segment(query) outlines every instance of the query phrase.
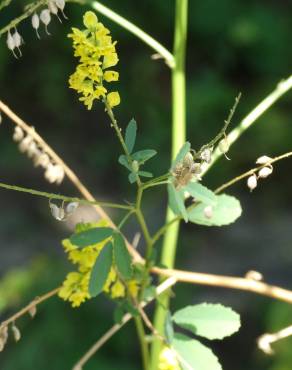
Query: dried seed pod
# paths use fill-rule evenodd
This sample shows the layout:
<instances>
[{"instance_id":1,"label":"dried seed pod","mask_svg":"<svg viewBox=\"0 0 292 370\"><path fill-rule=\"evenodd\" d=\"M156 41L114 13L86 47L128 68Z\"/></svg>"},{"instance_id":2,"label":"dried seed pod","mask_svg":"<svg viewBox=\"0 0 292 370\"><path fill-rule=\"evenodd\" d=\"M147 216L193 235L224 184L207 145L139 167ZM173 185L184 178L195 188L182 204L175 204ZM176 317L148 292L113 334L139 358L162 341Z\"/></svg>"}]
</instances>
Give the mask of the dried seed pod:
<instances>
[{"instance_id":1,"label":"dried seed pod","mask_svg":"<svg viewBox=\"0 0 292 370\"><path fill-rule=\"evenodd\" d=\"M17 326L16 326L14 322L11 327L12 332L15 340L17 343L21 338L21 333Z\"/></svg>"},{"instance_id":2,"label":"dried seed pod","mask_svg":"<svg viewBox=\"0 0 292 370\"><path fill-rule=\"evenodd\" d=\"M52 215L56 220L61 221L65 220L65 212L63 207L59 207L55 204L50 202L49 205L51 212Z\"/></svg>"},{"instance_id":3,"label":"dried seed pod","mask_svg":"<svg viewBox=\"0 0 292 370\"><path fill-rule=\"evenodd\" d=\"M40 34L39 36L38 29L40 24L40 20L38 15L35 13L34 13L31 20L32 24L32 27L35 29L37 37L38 37L39 40L40 38Z\"/></svg>"},{"instance_id":4,"label":"dried seed pod","mask_svg":"<svg viewBox=\"0 0 292 370\"><path fill-rule=\"evenodd\" d=\"M6 325L4 326L0 326L0 352L3 351L4 348L6 344L8 337L8 326Z\"/></svg>"},{"instance_id":5,"label":"dried seed pod","mask_svg":"<svg viewBox=\"0 0 292 370\"><path fill-rule=\"evenodd\" d=\"M17 142L21 141L24 137L24 133L21 127L17 126L15 126L13 137L13 140Z\"/></svg>"},{"instance_id":6,"label":"dried seed pod","mask_svg":"<svg viewBox=\"0 0 292 370\"><path fill-rule=\"evenodd\" d=\"M271 173L272 175L273 169L273 167L271 166L267 167L264 167L259 170L258 175L259 178L265 178L269 176Z\"/></svg>"},{"instance_id":7,"label":"dried seed pod","mask_svg":"<svg viewBox=\"0 0 292 370\"><path fill-rule=\"evenodd\" d=\"M248 177L247 181L247 185L251 192L252 191L257 187L257 178L255 174L251 175L250 177Z\"/></svg>"},{"instance_id":8,"label":"dried seed pod","mask_svg":"<svg viewBox=\"0 0 292 370\"><path fill-rule=\"evenodd\" d=\"M58 8L55 1L54 0L50 0L48 3L48 8L51 14L55 15L61 23L62 23L62 22L58 15Z\"/></svg>"},{"instance_id":9,"label":"dried seed pod","mask_svg":"<svg viewBox=\"0 0 292 370\"><path fill-rule=\"evenodd\" d=\"M256 164L263 165L267 164L266 163L271 161L272 159L271 157L264 155L260 157L256 160Z\"/></svg>"},{"instance_id":10,"label":"dried seed pod","mask_svg":"<svg viewBox=\"0 0 292 370\"><path fill-rule=\"evenodd\" d=\"M207 148L203 150L200 157L201 157L202 160L207 163L210 163L211 161L212 152L213 148Z\"/></svg>"},{"instance_id":11,"label":"dried seed pod","mask_svg":"<svg viewBox=\"0 0 292 370\"><path fill-rule=\"evenodd\" d=\"M64 18L67 19L68 19L65 14L64 12L65 4L65 0L55 0L56 6L60 9L62 13Z\"/></svg>"},{"instance_id":12,"label":"dried seed pod","mask_svg":"<svg viewBox=\"0 0 292 370\"><path fill-rule=\"evenodd\" d=\"M40 155L36 155L34 161L34 165L37 166L35 167L40 166L44 168L47 168L50 163L50 159L48 155L45 153L40 152Z\"/></svg>"},{"instance_id":13,"label":"dried seed pod","mask_svg":"<svg viewBox=\"0 0 292 370\"><path fill-rule=\"evenodd\" d=\"M66 208L66 212L69 216L70 215L78 208L79 204L78 202L71 202L67 204Z\"/></svg>"},{"instance_id":14,"label":"dried seed pod","mask_svg":"<svg viewBox=\"0 0 292 370\"><path fill-rule=\"evenodd\" d=\"M40 14L40 18L41 22L45 25L45 29L47 34L50 35L49 31L48 33L48 29L47 27L51 21L51 18L49 9L46 9L42 10Z\"/></svg>"},{"instance_id":15,"label":"dried seed pod","mask_svg":"<svg viewBox=\"0 0 292 370\"><path fill-rule=\"evenodd\" d=\"M34 305L30 307L29 311L28 311L30 316L32 317L30 318L34 318L37 312L37 310L36 305Z\"/></svg>"},{"instance_id":16,"label":"dried seed pod","mask_svg":"<svg viewBox=\"0 0 292 370\"><path fill-rule=\"evenodd\" d=\"M30 145L33 141L33 138L28 134L20 143L18 147L21 152L26 152L28 149Z\"/></svg>"},{"instance_id":17,"label":"dried seed pod","mask_svg":"<svg viewBox=\"0 0 292 370\"><path fill-rule=\"evenodd\" d=\"M204 216L208 219L212 218L213 214L213 210L212 206L208 205L210 206L206 206L204 209Z\"/></svg>"}]
</instances>

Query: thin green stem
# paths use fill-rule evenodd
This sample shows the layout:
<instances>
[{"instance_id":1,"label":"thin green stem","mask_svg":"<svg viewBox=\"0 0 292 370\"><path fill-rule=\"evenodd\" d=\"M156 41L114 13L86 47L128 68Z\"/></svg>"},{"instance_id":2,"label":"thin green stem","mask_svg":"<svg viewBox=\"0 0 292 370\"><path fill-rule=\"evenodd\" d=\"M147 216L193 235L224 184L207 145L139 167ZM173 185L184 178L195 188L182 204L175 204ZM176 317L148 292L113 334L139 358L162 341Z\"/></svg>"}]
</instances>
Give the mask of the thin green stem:
<instances>
[{"instance_id":1,"label":"thin green stem","mask_svg":"<svg viewBox=\"0 0 292 370\"><path fill-rule=\"evenodd\" d=\"M174 52L175 66L172 70L172 104L173 108L172 127L172 160L179 150L186 140L186 100L185 93L186 89L185 74L185 57L187 33L188 0L176 0L175 19L174 44ZM179 222L175 222L168 227L165 234L162 248L161 263L170 268L174 265L179 229ZM161 304L157 304L154 317L154 328L161 334L163 330L166 313L166 309L169 305L169 295L163 295ZM159 354L161 350L161 342L157 339L153 341L151 352L151 370L156 370L158 367ZM166 219L166 223L171 222L174 217L172 212L168 207Z\"/></svg>"},{"instance_id":2,"label":"thin green stem","mask_svg":"<svg viewBox=\"0 0 292 370\"><path fill-rule=\"evenodd\" d=\"M129 211L123 218L120 222L117 227L120 231L121 229L124 225L128 219L135 211L134 209L133 209Z\"/></svg>"},{"instance_id":3,"label":"thin green stem","mask_svg":"<svg viewBox=\"0 0 292 370\"><path fill-rule=\"evenodd\" d=\"M171 68L173 68L175 63L173 55L162 45L156 40L149 35L141 29L129 21L108 8L97 1L90 2L90 4L95 10L107 17L127 30L133 34L141 40L148 45L165 60L166 64Z\"/></svg>"},{"instance_id":4,"label":"thin green stem","mask_svg":"<svg viewBox=\"0 0 292 370\"><path fill-rule=\"evenodd\" d=\"M144 370L148 370L149 358L149 350L148 345L146 341L146 338L144 326L141 317L135 317L135 323L138 336L140 344L142 357L143 364L143 368Z\"/></svg>"},{"instance_id":5,"label":"thin green stem","mask_svg":"<svg viewBox=\"0 0 292 370\"><path fill-rule=\"evenodd\" d=\"M71 202L77 202L81 204L94 205L99 205L104 207L121 209L128 210L133 210L133 207L129 205L124 205L112 203L95 201L89 201L85 199L81 199L77 197L70 197L57 194L53 193L44 192L28 188L18 186L14 185L4 184L6 183L0 183L0 187L3 188L10 190L28 193L34 195L44 197L51 199L64 200L62 201Z\"/></svg>"}]
</instances>

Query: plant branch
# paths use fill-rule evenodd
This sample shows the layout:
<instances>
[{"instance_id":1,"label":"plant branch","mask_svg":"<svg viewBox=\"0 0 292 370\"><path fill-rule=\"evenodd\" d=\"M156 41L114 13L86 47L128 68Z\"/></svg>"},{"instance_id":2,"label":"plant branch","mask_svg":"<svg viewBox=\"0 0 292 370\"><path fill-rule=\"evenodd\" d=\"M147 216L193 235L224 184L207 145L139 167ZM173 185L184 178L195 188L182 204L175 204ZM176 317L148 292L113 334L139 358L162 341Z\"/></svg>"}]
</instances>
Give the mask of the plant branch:
<instances>
[{"instance_id":1,"label":"plant branch","mask_svg":"<svg viewBox=\"0 0 292 370\"><path fill-rule=\"evenodd\" d=\"M73 370L82 370L83 367L88 361L106 342L117 332L132 318L132 314L128 313L124 315L120 324L116 324L103 335L82 357L76 364L73 368ZM157 297L166 291L176 283L176 278L171 277L159 285L156 289L156 295L150 300L146 302L142 302L140 306L144 307L147 305Z\"/></svg>"},{"instance_id":2,"label":"plant branch","mask_svg":"<svg viewBox=\"0 0 292 370\"><path fill-rule=\"evenodd\" d=\"M274 350L272 349L271 344L281 339L288 338L286 337L292 336L292 325L272 334L267 333L262 335L258 338L257 342L259 349L260 349L267 354L271 355L274 354Z\"/></svg>"},{"instance_id":3,"label":"plant branch","mask_svg":"<svg viewBox=\"0 0 292 370\"><path fill-rule=\"evenodd\" d=\"M48 292L43 295L37 297L28 304L9 318L4 321L0 324L0 328L8 325L27 313L41 303L45 301L58 293L60 287L57 288L52 290Z\"/></svg>"},{"instance_id":4,"label":"plant branch","mask_svg":"<svg viewBox=\"0 0 292 370\"><path fill-rule=\"evenodd\" d=\"M175 63L173 55L163 46L157 41L145 32L135 25L102 4L98 1L94 1L89 3L95 10L107 17L127 30L133 34L149 46L162 57L170 68L173 68Z\"/></svg>"},{"instance_id":5,"label":"plant branch","mask_svg":"<svg viewBox=\"0 0 292 370\"><path fill-rule=\"evenodd\" d=\"M77 197L71 197L60 195L54 193L50 193L36 190L22 187L14 185L5 184L0 182L0 187L3 188L10 190L28 193L34 195L44 197L51 199L64 200L62 201L71 202L77 202L81 204L92 205L99 205L104 207L121 209L128 210L132 211L132 207L128 205L124 205L112 203L95 201L90 201L85 199L81 199Z\"/></svg>"},{"instance_id":6,"label":"plant branch","mask_svg":"<svg viewBox=\"0 0 292 370\"><path fill-rule=\"evenodd\" d=\"M245 278L238 277L219 275L185 271L181 270L171 269L164 269L156 267L151 268L151 272L160 276L167 277L175 277L179 283L180 282L203 285L213 286L247 291L270 297L276 299L292 304L292 291L276 286L270 285L264 282L255 280L249 277L248 273Z\"/></svg>"},{"instance_id":7,"label":"plant branch","mask_svg":"<svg viewBox=\"0 0 292 370\"><path fill-rule=\"evenodd\" d=\"M238 138L249 128L277 101L286 93L292 88L292 75L288 78L278 83L275 90L271 93L262 101L241 121L236 128L231 131L227 136L227 141L230 146L237 141ZM212 160L210 164L205 168L201 176L203 176L223 154L217 147L212 156Z\"/></svg>"},{"instance_id":8,"label":"plant branch","mask_svg":"<svg viewBox=\"0 0 292 370\"><path fill-rule=\"evenodd\" d=\"M136 316L138 317L134 317L134 319L138 336L140 344L141 351L142 357L143 369L146 370L148 369L149 357L149 350L148 345L145 338L145 331L142 319L140 318L142 317Z\"/></svg>"}]
</instances>

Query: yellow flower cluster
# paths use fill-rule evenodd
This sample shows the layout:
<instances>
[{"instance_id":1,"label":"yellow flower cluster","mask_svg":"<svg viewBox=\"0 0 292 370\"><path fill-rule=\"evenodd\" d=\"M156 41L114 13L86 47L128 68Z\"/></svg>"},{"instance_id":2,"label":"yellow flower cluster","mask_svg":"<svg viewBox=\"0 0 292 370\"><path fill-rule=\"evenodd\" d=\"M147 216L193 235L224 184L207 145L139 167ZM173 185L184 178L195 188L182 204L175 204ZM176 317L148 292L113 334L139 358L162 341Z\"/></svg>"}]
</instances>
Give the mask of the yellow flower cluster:
<instances>
[{"instance_id":1,"label":"yellow flower cluster","mask_svg":"<svg viewBox=\"0 0 292 370\"><path fill-rule=\"evenodd\" d=\"M88 109L91 109L95 99L106 99L111 108L120 103L120 97L118 91L108 93L107 89L104 85L104 81L109 82L118 81L119 77L119 73L115 71L106 69L115 66L118 62L118 58L115 46L116 42L112 42L110 32L103 24L99 22L95 14L88 10L83 17L83 22L86 28L84 31L77 28L72 28L72 33L67 36L73 39L74 56L78 57L80 62L75 71L69 78L69 87L83 95L79 100L84 102Z\"/></svg>"},{"instance_id":2,"label":"yellow flower cluster","mask_svg":"<svg viewBox=\"0 0 292 370\"><path fill-rule=\"evenodd\" d=\"M165 346L163 346L165 347L161 350L159 358L159 364L158 369L161 370L181 370L181 367L180 367L175 355L175 354L169 347Z\"/></svg>"},{"instance_id":3,"label":"yellow flower cluster","mask_svg":"<svg viewBox=\"0 0 292 370\"><path fill-rule=\"evenodd\" d=\"M80 249L72 244L69 239L65 239L62 243L65 251L68 255L68 259L74 264L78 266L78 271L69 272L59 292L59 297L72 303L72 307L79 307L81 303L91 298L88 290L91 271L95 262L95 261L103 247L105 246L109 239L107 239L103 242ZM110 295L113 299L125 297L127 293L134 297L136 297L138 293L138 286L135 280L128 281L126 286L119 278L113 265L103 289L104 292ZM97 223L80 224L76 225L75 234L92 228L99 227L108 226L107 222L102 221Z\"/></svg>"}]
</instances>

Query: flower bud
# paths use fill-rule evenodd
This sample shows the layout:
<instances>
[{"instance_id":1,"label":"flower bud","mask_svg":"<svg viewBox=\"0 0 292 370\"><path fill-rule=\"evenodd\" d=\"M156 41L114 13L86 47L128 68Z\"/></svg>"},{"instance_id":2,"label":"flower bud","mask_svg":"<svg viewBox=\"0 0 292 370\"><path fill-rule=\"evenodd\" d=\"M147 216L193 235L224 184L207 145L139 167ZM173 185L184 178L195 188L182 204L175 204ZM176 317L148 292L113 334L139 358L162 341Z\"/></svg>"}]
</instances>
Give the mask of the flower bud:
<instances>
[{"instance_id":1,"label":"flower bud","mask_svg":"<svg viewBox=\"0 0 292 370\"><path fill-rule=\"evenodd\" d=\"M27 150L27 154L29 158L31 158L38 154L39 151L35 142L33 141L29 146Z\"/></svg>"},{"instance_id":2,"label":"flower bud","mask_svg":"<svg viewBox=\"0 0 292 370\"><path fill-rule=\"evenodd\" d=\"M11 328L15 341L18 342L21 338L21 333L17 326L13 323L12 327Z\"/></svg>"},{"instance_id":3,"label":"flower bud","mask_svg":"<svg viewBox=\"0 0 292 370\"><path fill-rule=\"evenodd\" d=\"M261 178L265 178L269 176L273 171L273 167L271 166L267 167L264 167L259 170L258 175Z\"/></svg>"},{"instance_id":4,"label":"flower bud","mask_svg":"<svg viewBox=\"0 0 292 370\"><path fill-rule=\"evenodd\" d=\"M62 23L62 22L58 15L58 8L55 1L54 0L50 0L48 3L48 8L51 14L57 15L56 16L61 23Z\"/></svg>"},{"instance_id":5,"label":"flower bud","mask_svg":"<svg viewBox=\"0 0 292 370\"><path fill-rule=\"evenodd\" d=\"M272 160L272 158L265 155L264 155L260 157L256 160L256 164L263 165L264 165L268 162Z\"/></svg>"},{"instance_id":6,"label":"flower bud","mask_svg":"<svg viewBox=\"0 0 292 370\"><path fill-rule=\"evenodd\" d=\"M36 305L34 305L30 307L29 311L28 311L30 316L32 317L30 318L34 318L37 312L37 310Z\"/></svg>"},{"instance_id":7,"label":"flower bud","mask_svg":"<svg viewBox=\"0 0 292 370\"><path fill-rule=\"evenodd\" d=\"M212 206L208 205L210 206L206 206L204 209L204 216L208 219L212 218L213 214L213 210Z\"/></svg>"},{"instance_id":8,"label":"flower bud","mask_svg":"<svg viewBox=\"0 0 292 370\"><path fill-rule=\"evenodd\" d=\"M65 4L65 0L55 0L56 5L61 11L65 19L68 19L64 13Z\"/></svg>"},{"instance_id":9,"label":"flower bud","mask_svg":"<svg viewBox=\"0 0 292 370\"><path fill-rule=\"evenodd\" d=\"M21 46L22 42L22 38L21 35L17 32L19 31L15 31L15 32L12 37L13 37L14 42L15 46L15 47L19 48Z\"/></svg>"},{"instance_id":10,"label":"flower bud","mask_svg":"<svg viewBox=\"0 0 292 370\"><path fill-rule=\"evenodd\" d=\"M18 142L22 140L24 136L24 133L22 129L18 126L16 126L14 130L13 139L14 141Z\"/></svg>"},{"instance_id":11,"label":"flower bud","mask_svg":"<svg viewBox=\"0 0 292 370\"><path fill-rule=\"evenodd\" d=\"M44 9L40 14L40 19L45 26L46 32L49 36L51 34L48 31L47 25L48 27L48 25L51 21L50 11L48 9Z\"/></svg>"},{"instance_id":12,"label":"flower bud","mask_svg":"<svg viewBox=\"0 0 292 370\"><path fill-rule=\"evenodd\" d=\"M33 138L29 135L28 135L20 142L19 146L19 150L24 153L25 152L27 151L30 145L33 141Z\"/></svg>"},{"instance_id":13,"label":"flower bud","mask_svg":"<svg viewBox=\"0 0 292 370\"><path fill-rule=\"evenodd\" d=\"M138 172L139 170L139 165L138 161L134 160L132 163L132 169L134 172Z\"/></svg>"},{"instance_id":14,"label":"flower bud","mask_svg":"<svg viewBox=\"0 0 292 370\"><path fill-rule=\"evenodd\" d=\"M63 181L65 173L63 167L60 165L55 165L51 163L49 163L45 172L45 179L52 183L57 182L55 183L59 184Z\"/></svg>"},{"instance_id":15,"label":"flower bud","mask_svg":"<svg viewBox=\"0 0 292 370\"><path fill-rule=\"evenodd\" d=\"M8 31L7 38L7 46L9 50L13 51L15 47L15 42L10 32L11 31Z\"/></svg>"},{"instance_id":16,"label":"flower bud","mask_svg":"<svg viewBox=\"0 0 292 370\"><path fill-rule=\"evenodd\" d=\"M247 185L251 192L252 191L257 187L257 178L255 174L251 175L249 178L248 176Z\"/></svg>"},{"instance_id":17,"label":"flower bud","mask_svg":"<svg viewBox=\"0 0 292 370\"><path fill-rule=\"evenodd\" d=\"M40 34L39 36L38 29L40 24L40 20L38 15L35 13L34 13L31 20L32 22L32 26L36 31L36 33L39 40L40 38Z\"/></svg>"},{"instance_id":18,"label":"flower bud","mask_svg":"<svg viewBox=\"0 0 292 370\"><path fill-rule=\"evenodd\" d=\"M5 326L0 326L0 352L3 351L4 348L6 344L8 337L8 327L7 325Z\"/></svg>"},{"instance_id":19,"label":"flower bud","mask_svg":"<svg viewBox=\"0 0 292 370\"><path fill-rule=\"evenodd\" d=\"M230 147L227 137L224 137L219 143L218 145L220 152L224 154L228 152Z\"/></svg>"},{"instance_id":20,"label":"flower bud","mask_svg":"<svg viewBox=\"0 0 292 370\"><path fill-rule=\"evenodd\" d=\"M36 167L40 165L41 167L46 168L47 168L50 163L50 159L48 155L45 153L41 153L40 155L35 157L34 162L34 164Z\"/></svg>"}]
</instances>

